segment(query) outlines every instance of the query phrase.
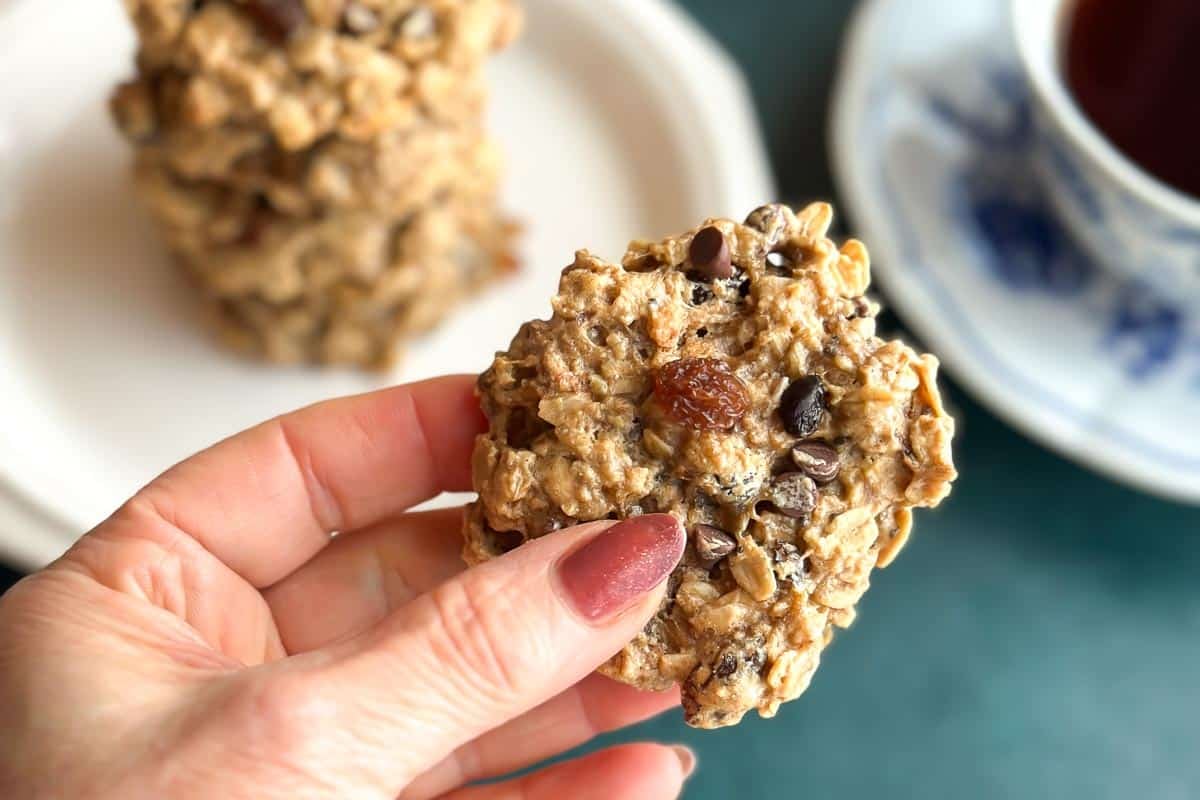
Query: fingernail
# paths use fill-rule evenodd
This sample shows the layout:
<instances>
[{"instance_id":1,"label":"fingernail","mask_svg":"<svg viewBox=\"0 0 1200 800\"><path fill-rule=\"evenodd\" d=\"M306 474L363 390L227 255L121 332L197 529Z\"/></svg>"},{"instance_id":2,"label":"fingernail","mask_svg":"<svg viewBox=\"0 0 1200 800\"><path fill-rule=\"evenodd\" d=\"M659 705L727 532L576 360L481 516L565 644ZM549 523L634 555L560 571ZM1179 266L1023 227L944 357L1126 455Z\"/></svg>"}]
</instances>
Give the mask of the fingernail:
<instances>
[{"instance_id":1,"label":"fingernail","mask_svg":"<svg viewBox=\"0 0 1200 800\"><path fill-rule=\"evenodd\" d=\"M683 774L685 780L691 776L695 771L698 761L698 759L694 751L683 745L673 745L672 748L679 760Z\"/></svg>"},{"instance_id":2,"label":"fingernail","mask_svg":"<svg viewBox=\"0 0 1200 800\"><path fill-rule=\"evenodd\" d=\"M680 560L686 543L686 536L679 522L671 515L657 514L635 517L612 526L566 557L559 565L558 572L564 593L580 615L591 622L603 621L633 606L648 592L664 581Z\"/></svg>"}]
</instances>

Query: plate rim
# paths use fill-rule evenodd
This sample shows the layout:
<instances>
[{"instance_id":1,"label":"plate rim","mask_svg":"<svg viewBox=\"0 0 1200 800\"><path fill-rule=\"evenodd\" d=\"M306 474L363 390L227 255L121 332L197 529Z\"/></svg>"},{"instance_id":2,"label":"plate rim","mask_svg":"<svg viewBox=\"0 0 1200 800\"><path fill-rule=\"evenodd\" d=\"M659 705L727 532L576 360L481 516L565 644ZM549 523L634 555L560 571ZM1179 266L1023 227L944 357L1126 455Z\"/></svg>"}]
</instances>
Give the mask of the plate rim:
<instances>
[{"instance_id":1,"label":"plate rim","mask_svg":"<svg viewBox=\"0 0 1200 800\"><path fill-rule=\"evenodd\" d=\"M895 267L900 248L886 247L894 238L887 222L881 222L870 200L872 182L863 169L853 144L858 141L860 111L870 94L870 80L875 34L888 10L909 0L865 0L852 16L834 81L828 126L829 153L835 181L850 216L869 242L881 252L873 272L892 305L915 334L935 348L950 374L982 405L1041 445L1116 482L1139 489L1157 497L1190 504L1200 504L1200 482L1188 478L1180 471L1149 459L1144 452L1133 453L1142 468L1131 471L1128 446L1101 448L1078 426L1065 426L1059 412L1014 398L999 390L998 380L987 373L957 340L952 330L923 309L926 292L907 274L908 270Z\"/></svg>"},{"instance_id":2,"label":"plate rim","mask_svg":"<svg viewBox=\"0 0 1200 800\"><path fill-rule=\"evenodd\" d=\"M670 115L695 121L690 125L692 154L685 161L694 169L681 180L696 181L699 158L721 168L699 176L707 181L712 197L727 206L747 204L747 209L776 198L777 190L767 151L762 125L743 72L712 37L682 9L664 0L608 0L601 8L590 0L553 0L576 18L586 19L614 41L634 37L655 47L626 48L646 61L639 71L658 82L653 94L671 103ZM54 485L51 466L13 447L0 436L0 559L26 569L38 569L56 557L96 520L89 521L72 515L49 489ZM18 0L5 11L26 10L24 3ZM0 21L9 22L8 13L0 13ZM638 235L638 231L629 231L630 239Z\"/></svg>"}]
</instances>

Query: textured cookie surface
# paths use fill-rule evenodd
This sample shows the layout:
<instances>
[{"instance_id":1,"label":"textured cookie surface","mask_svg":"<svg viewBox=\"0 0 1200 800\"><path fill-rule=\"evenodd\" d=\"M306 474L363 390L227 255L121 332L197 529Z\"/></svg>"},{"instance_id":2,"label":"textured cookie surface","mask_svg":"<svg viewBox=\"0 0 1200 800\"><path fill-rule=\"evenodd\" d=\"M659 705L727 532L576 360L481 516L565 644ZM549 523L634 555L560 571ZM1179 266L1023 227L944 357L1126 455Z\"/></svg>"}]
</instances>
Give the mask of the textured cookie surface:
<instances>
[{"instance_id":1,"label":"textured cookie surface","mask_svg":"<svg viewBox=\"0 0 1200 800\"><path fill-rule=\"evenodd\" d=\"M735 724L752 708L767 717L806 689L835 628L849 626L873 568L890 564L911 532L913 507L934 506L947 495L955 475L950 450L954 421L944 412L936 385L937 360L875 335L875 305L863 297L869 281L868 252L855 240L838 247L826 237L832 211L819 203L797 213L781 205L758 208L743 225L720 219L661 243L634 242L619 266L582 251L563 274L551 320L528 322L480 380L480 395L491 429L476 444L472 468L479 497L467 516L465 558L474 564L574 523L665 511L684 521L690 543L658 613L638 637L604 667L605 674L648 690L681 684L686 721L701 728Z\"/></svg>"},{"instance_id":2,"label":"textured cookie surface","mask_svg":"<svg viewBox=\"0 0 1200 800\"><path fill-rule=\"evenodd\" d=\"M222 341L247 354L282 363L331 363L376 369L391 366L404 343L449 316L464 299L513 271L516 225L500 208L498 197L502 168L499 150L485 133L485 60L516 37L524 14L515 0L123 0L137 35L136 77L116 89L110 106L119 128L135 150L135 187L207 308Z\"/></svg>"},{"instance_id":3,"label":"textured cookie surface","mask_svg":"<svg viewBox=\"0 0 1200 800\"><path fill-rule=\"evenodd\" d=\"M429 122L473 118L482 111L483 83L473 74L488 55L510 43L521 28L522 10L511 0L124 0L138 35L140 80L131 84L118 99L118 119L128 136L139 139L165 127L173 129L266 131L288 152L304 149L331 135L362 142L388 130Z\"/></svg>"}]
</instances>

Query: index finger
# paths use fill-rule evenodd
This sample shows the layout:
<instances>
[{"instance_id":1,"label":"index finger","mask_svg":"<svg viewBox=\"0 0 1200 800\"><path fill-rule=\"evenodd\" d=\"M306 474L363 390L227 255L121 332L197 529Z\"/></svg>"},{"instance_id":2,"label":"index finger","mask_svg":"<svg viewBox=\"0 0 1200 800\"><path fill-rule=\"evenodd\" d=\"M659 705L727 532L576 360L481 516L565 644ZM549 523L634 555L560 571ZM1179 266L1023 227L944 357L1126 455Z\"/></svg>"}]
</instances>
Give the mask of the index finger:
<instances>
[{"instance_id":1,"label":"index finger","mask_svg":"<svg viewBox=\"0 0 1200 800\"><path fill-rule=\"evenodd\" d=\"M96 532L100 536L108 526L166 524L188 535L255 587L266 587L291 573L329 543L331 533L363 527L399 513L439 493L470 488L470 454L475 437L486 427L469 377L456 375L323 403L278 418L241 433L177 465L152 482Z\"/></svg>"}]
</instances>

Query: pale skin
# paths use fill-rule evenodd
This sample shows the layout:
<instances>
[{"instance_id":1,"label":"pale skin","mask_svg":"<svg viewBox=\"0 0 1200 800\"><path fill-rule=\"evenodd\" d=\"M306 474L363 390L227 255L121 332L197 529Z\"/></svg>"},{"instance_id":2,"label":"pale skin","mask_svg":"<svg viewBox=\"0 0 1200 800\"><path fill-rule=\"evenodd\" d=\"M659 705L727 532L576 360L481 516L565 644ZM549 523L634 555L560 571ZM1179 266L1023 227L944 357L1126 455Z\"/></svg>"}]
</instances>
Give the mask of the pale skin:
<instances>
[{"instance_id":1,"label":"pale skin","mask_svg":"<svg viewBox=\"0 0 1200 800\"><path fill-rule=\"evenodd\" d=\"M443 378L307 408L242 433L174 467L136 495L53 565L17 585L0 602L0 797L27 798L308 799L590 800L676 798L696 761L686 749L651 743L624 745L486 787L471 784L537 763L608 731L638 722L678 704L678 693L645 694L592 673L641 629L662 599L661 581L588 614L556 575L608 525L594 524L546 536L495 561L466 571L461 560L461 509L412 514L411 507L444 491L468 490L470 448L483 423L469 378ZM660 534L660 566L668 571L682 550L682 533Z\"/></svg>"}]
</instances>

